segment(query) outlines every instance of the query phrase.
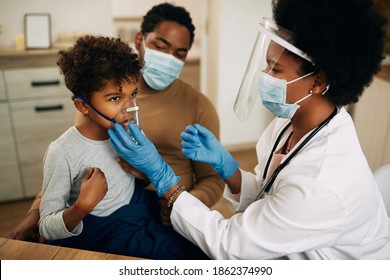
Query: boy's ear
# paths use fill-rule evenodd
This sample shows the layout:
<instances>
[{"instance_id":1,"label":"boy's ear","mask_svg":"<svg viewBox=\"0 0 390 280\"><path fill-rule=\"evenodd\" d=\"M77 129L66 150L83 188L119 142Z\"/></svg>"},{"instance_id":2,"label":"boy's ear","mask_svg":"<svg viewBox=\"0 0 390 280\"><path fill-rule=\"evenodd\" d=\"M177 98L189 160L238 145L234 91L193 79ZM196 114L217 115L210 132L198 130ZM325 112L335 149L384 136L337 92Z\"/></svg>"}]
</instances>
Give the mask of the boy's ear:
<instances>
[{"instance_id":1,"label":"boy's ear","mask_svg":"<svg viewBox=\"0 0 390 280\"><path fill-rule=\"evenodd\" d=\"M142 41L144 40L143 35L144 34L140 31L139 30L136 34L134 39L135 47L138 52L139 53L141 49Z\"/></svg>"},{"instance_id":2,"label":"boy's ear","mask_svg":"<svg viewBox=\"0 0 390 280\"><path fill-rule=\"evenodd\" d=\"M79 98L77 98L73 100L74 104L74 105L78 111L82 113L84 115L88 115L88 107L87 107L85 102L81 99Z\"/></svg>"}]
</instances>

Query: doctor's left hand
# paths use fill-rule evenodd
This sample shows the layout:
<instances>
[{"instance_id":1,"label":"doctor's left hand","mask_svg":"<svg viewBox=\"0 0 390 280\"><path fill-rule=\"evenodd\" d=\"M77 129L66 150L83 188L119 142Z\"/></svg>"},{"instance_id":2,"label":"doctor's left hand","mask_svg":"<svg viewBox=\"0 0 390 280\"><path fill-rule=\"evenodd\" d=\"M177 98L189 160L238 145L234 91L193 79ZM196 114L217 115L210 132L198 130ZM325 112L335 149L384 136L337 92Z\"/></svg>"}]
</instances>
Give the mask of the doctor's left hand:
<instances>
[{"instance_id":1,"label":"doctor's left hand","mask_svg":"<svg viewBox=\"0 0 390 280\"><path fill-rule=\"evenodd\" d=\"M164 161L151 141L144 136L139 128L134 124L129 125L129 130L132 136L132 137L127 133L121 125L115 123L114 128L109 130L110 141L119 156L129 164L147 176L154 185L156 187L158 196L160 197L173 186L177 184L180 178L181 177L176 176L170 166Z\"/></svg>"},{"instance_id":2,"label":"doctor's left hand","mask_svg":"<svg viewBox=\"0 0 390 280\"><path fill-rule=\"evenodd\" d=\"M182 153L188 158L192 160L208 163L216 170L218 175L223 179L228 179L233 175L238 168L239 164L225 148L221 144L211 131L204 127L198 124L187 126L184 132L181 133L182 145Z\"/></svg>"}]
</instances>

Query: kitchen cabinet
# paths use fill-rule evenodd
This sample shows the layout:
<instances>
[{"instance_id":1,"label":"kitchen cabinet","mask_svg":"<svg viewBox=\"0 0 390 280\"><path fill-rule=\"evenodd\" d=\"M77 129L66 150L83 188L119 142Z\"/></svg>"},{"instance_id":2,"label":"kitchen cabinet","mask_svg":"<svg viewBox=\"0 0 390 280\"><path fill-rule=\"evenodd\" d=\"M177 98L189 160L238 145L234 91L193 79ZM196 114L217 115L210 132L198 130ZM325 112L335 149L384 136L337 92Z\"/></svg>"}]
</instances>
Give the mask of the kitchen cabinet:
<instances>
[{"instance_id":1,"label":"kitchen cabinet","mask_svg":"<svg viewBox=\"0 0 390 280\"><path fill-rule=\"evenodd\" d=\"M35 68L30 68L10 69L4 70L5 81L8 89L8 97L10 101L33 99L37 99L50 98L56 96L67 96L71 97L70 93L67 90L63 83L63 79L60 74L58 68L54 67L37 67Z\"/></svg>"},{"instance_id":2,"label":"kitchen cabinet","mask_svg":"<svg viewBox=\"0 0 390 280\"><path fill-rule=\"evenodd\" d=\"M35 196L42 187L42 161L46 150L49 144L58 137L68 128L74 123L75 109L69 95L68 97L56 98L39 99L28 101L10 102L11 113L12 117L16 143L19 153L19 159L24 189L26 197Z\"/></svg>"},{"instance_id":3,"label":"kitchen cabinet","mask_svg":"<svg viewBox=\"0 0 390 280\"><path fill-rule=\"evenodd\" d=\"M53 51L32 53L28 52L4 58L0 54L0 71L1 75L0 84L0 105L1 135L0 150L1 154L0 177L0 201L6 201L34 197L42 187L42 166L44 154L49 144L57 138L74 123L76 110L71 99L71 94L64 84L63 79L55 63L57 55ZM38 54L38 57L33 57Z\"/></svg>"},{"instance_id":4,"label":"kitchen cabinet","mask_svg":"<svg viewBox=\"0 0 390 280\"><path fill-rule=\"evenodd\" d=\"M0 148L0 200L11 200L20 198L24 195L22 187L19 167L17 157L14 139L12 132L12 128L11 124L10 113L7 103L0 101ZM5 97L5 92L2 90L5 88L0 88L1 98ZM2 71L0 71L0 80L2 80Z\"/></svg>"}]
</instances>

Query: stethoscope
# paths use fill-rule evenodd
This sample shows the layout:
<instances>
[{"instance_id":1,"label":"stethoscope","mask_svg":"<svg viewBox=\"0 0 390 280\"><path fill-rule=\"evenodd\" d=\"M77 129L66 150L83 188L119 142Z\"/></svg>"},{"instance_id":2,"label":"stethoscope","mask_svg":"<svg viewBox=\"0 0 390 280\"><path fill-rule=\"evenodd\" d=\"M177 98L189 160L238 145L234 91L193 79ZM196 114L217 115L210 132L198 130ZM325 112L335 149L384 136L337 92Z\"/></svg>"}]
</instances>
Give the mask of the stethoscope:
<instances>
[{"instance_id":1,"label":"stethoscope","mask_svg":"<svg viewBox=\"0 0 390 280\"><path fill-rule=\"evenodd\" d=\"M267 194L268 194L276 178L282 169L299 153L302 149L321 129L327 125L330 121L337 113L338 109L336 107L331 115L326 119L311 132L302 142L297 148L292 151L290 155L276 168L272 175L269 179L261 189L256 198L257 201L262 198ZM290 121L282 130L278 136L269 156L263 173L263 177L261 183L263 185L274 153L280 142L285 133L292 123Z\"/></svg>"}]
</instances>

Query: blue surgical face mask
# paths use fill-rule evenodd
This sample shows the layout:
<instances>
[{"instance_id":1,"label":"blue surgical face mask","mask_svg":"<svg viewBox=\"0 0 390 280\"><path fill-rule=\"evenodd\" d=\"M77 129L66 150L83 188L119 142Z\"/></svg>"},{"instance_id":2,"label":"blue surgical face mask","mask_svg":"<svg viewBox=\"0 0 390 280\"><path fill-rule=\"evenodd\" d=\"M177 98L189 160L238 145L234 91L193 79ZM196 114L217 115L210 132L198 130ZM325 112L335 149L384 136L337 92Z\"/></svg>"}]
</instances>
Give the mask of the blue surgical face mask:
<instances>
[{"instance_id":1,"label":"blue surgical face mask","mask_svg":"<svg viewBox=\"0 0 390 280\"><path fill-rule=\"evenodd\" d=\"M148 86L156 90L162 90L166 88L174 82L179 76L184 64L185 63L172 55L168 54L148 48L144 46L144 65L141 71L144 79Z\"/></svg>"},{"instance_id":2,"label":"blue surgical face mask","mask_svg":"<svg viewBox=\"0 0 390 280\"><path fill-rule=\"evenodd\" d=\"M287 85L302 79L314 73L312 72L293 80L288 82L285 80L276 78L264 72L259 72L259 78L258 89L263 105L269 110L276 116L282 118L291 119L299 107L298 103L311 96L311 93L299 100L292 104L287 104L286 101Z\"/></svg>"}]
</instances>

